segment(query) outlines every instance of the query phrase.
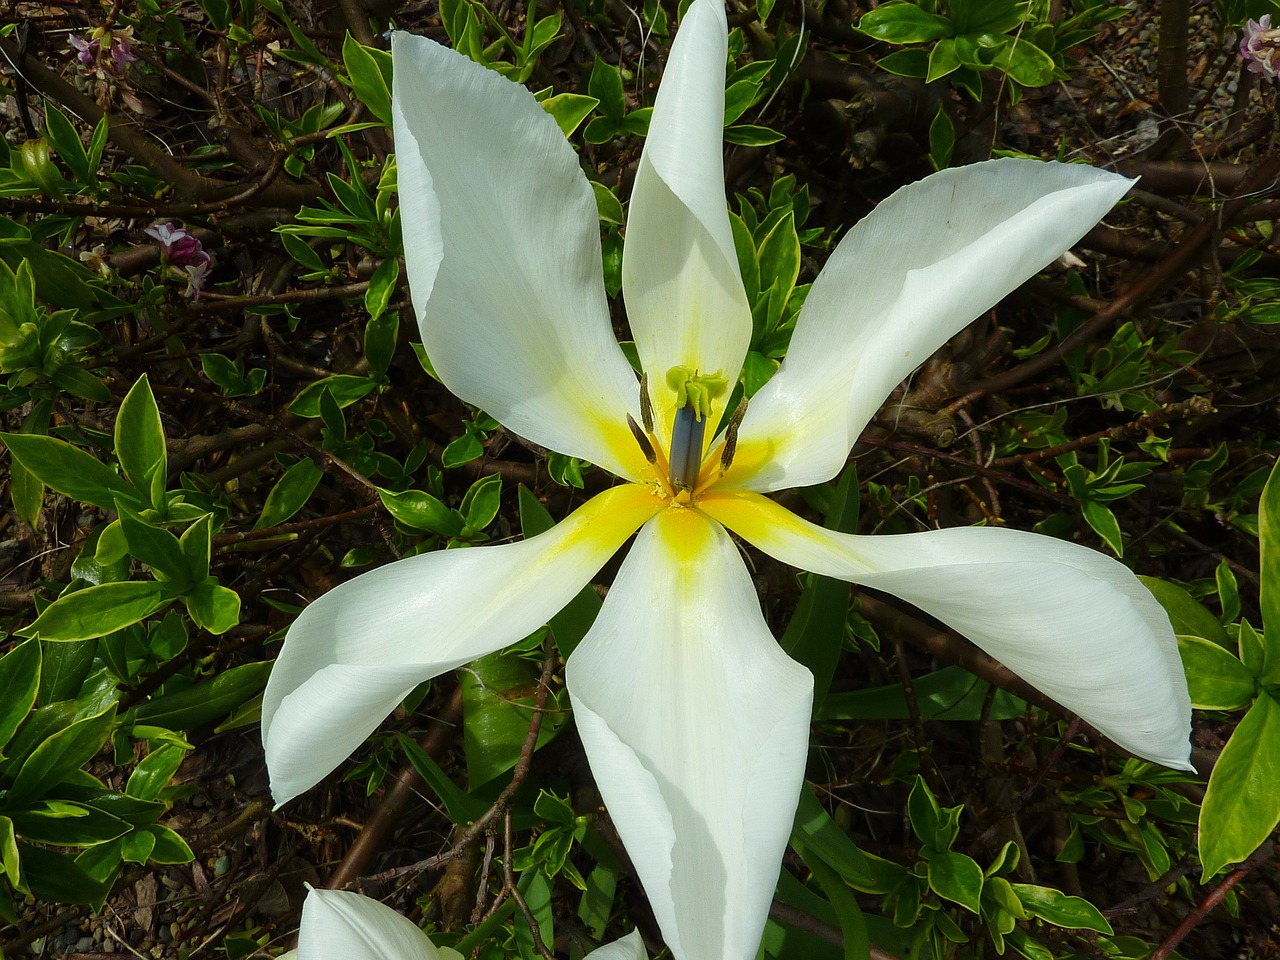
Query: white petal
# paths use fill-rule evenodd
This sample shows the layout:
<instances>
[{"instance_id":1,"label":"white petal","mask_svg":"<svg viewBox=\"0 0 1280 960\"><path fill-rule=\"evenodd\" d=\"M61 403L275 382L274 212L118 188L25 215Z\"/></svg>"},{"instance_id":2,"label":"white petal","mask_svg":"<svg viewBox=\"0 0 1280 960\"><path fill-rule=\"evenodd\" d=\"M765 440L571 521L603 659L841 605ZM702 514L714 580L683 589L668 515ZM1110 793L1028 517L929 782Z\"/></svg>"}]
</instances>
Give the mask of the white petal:
<instances>
[{"instance_id":1,"label":"white petal","mask_svg":"<svg viewBox=\"0 0 1280 960\"><path fill-rule=\"evenodd\" d=\"M594 196L575 155L555 123L528 91L457 53L424 38L393 34L393 112L399 194L408 276L426 351L442 381L459 397L485 410L519 435L544 446L600 464L614 473L634 479L644 463L624 419L638 414L638 385L613 336L603 285L598 216Z\"/></svg>"},{"instance_id":2,"label":"white petal","mask_svg":"<svg viewBox=\"0 0 1280 960\"><path fill-rule=\"evenodd\" d=\"M829 479L841 468L853 443L892 389L956 333L1080 239L1123 195L1134 181L1087 166L1014 159L1001 159L943 171L897 191L848 232L818 277L804 305L785 362L770 382L754 397L741 427L731 484L761 491L808 485Z\"/></svg>"},{"instance_id":3,"label":"white petal","mask_svg":"<svg viewBox=\"0 0 1280 960\"><path fill-rule=\"evenodd\" d=\"M342 762L418 683L512 643L537 629L570 600L602 565L660 505L647 488L625 484L602 493L545 534L513 544L429 552L380 567L339 586L309 605L292 625L266 687L262 711L263 740L274 799L280 805L314 785Z\"/></svg>"},{"instance_id":4,"label":"white petal","mask_svg":"<svg viewBox=\"0 0 1280 960\"><path fill-rule=\"evenodd\" d=\"M390 907L354 892L313 888L308 892L303 908L297 953L298 960L441 960L441 955L423 932L409 920Z\"/></svg>"},{"instance_id":5,"label":"white petal","mask_svg":"<svg viewBox=\"0 0 1280 960\"><path fill-rule=\"evenodd\" d=\"M633 930L630 934L597 949L586 955L585 960L648 960L643 941L638 930Z\"/></svg>"},{"instance_id":6,"label":"white petal","mask_svg":"<svg viewBox=\"0 0 1280 960\"><path fill-rule=\"evenodd\" d=\"M1124 564L1080 545L1008 528L955 528L895 536L853 536L826 531L757 494L727 493L704 496L700 506L754 545L785 563L894 594L952 627L1010 669L1132 753L1174 768L1189 770L1190 700L1173 630L1162 607Z\"/></svg>"},{"instance_id":7,"label":"white petal","mask_svg":"<svg viewBox=\"0 0 1280 960\"><path fill-rule=\"evenodd\" d=\"M665 67L629 205L622 272L625 303L640 359L647 376L663 442L669 437L675 396L664 380L669 368L683 366L710 374L720 371L732 382L736 378L751 339L751 318L737 261L726 204L723 165L724 82L727 51L727 24L722 0L694 0L681 23ZM728 397L727 392L715 407L712 423L716 422Z\"/></svg>"},{"instance_id":8,"label":"white petal","mask_svg":"<svg viewBox=\"0 0 1280 960\"><path fill-rule=\"evenodd\" d=\"M640 531L589 634L569 658L566 675L576 721L596 782L646 891L668 946L678 960L752 960L756 955L802 784L812 699L812 675L782 652L764 624L752 582L727 532L694 510L676 507L664 510Z\"/></svg>"}]
</instances>

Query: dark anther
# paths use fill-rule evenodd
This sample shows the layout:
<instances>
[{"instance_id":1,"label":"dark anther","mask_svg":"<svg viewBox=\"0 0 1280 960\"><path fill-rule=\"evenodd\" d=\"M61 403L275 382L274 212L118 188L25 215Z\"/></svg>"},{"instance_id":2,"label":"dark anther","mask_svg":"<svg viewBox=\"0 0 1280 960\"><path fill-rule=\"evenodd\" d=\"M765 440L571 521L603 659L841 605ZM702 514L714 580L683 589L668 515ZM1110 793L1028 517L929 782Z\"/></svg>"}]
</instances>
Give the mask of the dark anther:
<instances>
[{"instance_id":1,"label":"dark anther","mask_svg":"<svg viewBox=\"0 0 1280 960\"><path fill-rule=\"evenodd\" d=\"M642 420L646 433L653 434L654 428L653 410L648 388L648 373L643 373L640 380L640 401Z\"/></svg>"},{"instance_id":2,"label":"dark anther","mask_svg":"<svg viewBox=\"0 0 1280 960\"><path fill-rule=\"evenodd\" d=\"M656 461L656 454L651 444L646 435L630 414L627 414L627 421L632 433L645 456L648 462L653 465Z\"/></svg>"},{"instance_id":3,"label":"dark anther","mask_svg":"<svg viewBox=\"0 0 1280 960\"><path fill-rule=\"evenodd\" d=\"M731 417L726 427L725 434L725 441L721 456L721 471L727 471L730 467L736 452L736 447L738 431L747 409L747 399L743 397Z\"/></svg>"}]
</instances>

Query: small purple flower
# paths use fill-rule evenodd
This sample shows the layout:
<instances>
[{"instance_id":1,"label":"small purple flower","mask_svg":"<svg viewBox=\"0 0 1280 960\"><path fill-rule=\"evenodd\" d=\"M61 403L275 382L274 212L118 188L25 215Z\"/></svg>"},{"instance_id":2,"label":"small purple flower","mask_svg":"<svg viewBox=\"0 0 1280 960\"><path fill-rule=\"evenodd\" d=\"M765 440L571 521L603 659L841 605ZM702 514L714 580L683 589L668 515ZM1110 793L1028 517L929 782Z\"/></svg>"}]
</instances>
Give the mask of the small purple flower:
<instances>
[{"instance_id":1,"label":"small purple flower","mask_svg":"<svg viewBox=\"0 0 1280 960\"><path fill-rule=\"evenodd\" d=\"M77 59L82 66L90 67L95 64L100 48L100 42L95 39L85 39L74 34L69 37L70 44L77 52Z\"/></svg>"},{"instance_id":2,"label":"small purple flower","mask_svg":"<svg viewBox=\"0 0 1280 960\"><path fill-rule=\"evenodd\" d=\"M170 222L146 228L144 232L160 244L164 261L187 277L187 285L184 296L199 300L199 293L212 266L212 256L203 249L200 240L184 229Z\"/></svg>"},{"instance_id":3,"label":"small purple flower","mask_svg":"<svg viewBox=\"0 0 1280 960\"><path fill-rule=\"evenodd\" d=\"M1257 21L1249 20L1245 26L1240 48L1240 56L1248 62L1248 69L1254 73L1275 80L1280 74L1280 29L1271 29L1271 14L1265 14Z\"/></svg>"},{"instance_id":4,"label":"small purple flower","mask_svg":"<svg viewBox=\"0 0 1280 960\"><path fill-rule=\"evenodd\" d=\"M127 64L136 61L137 57L132 54L129 38L121 33L112 38L110 49L110 56L113 71L119 76L123 77L127 69Z\"/></svg>"}]
</instances>

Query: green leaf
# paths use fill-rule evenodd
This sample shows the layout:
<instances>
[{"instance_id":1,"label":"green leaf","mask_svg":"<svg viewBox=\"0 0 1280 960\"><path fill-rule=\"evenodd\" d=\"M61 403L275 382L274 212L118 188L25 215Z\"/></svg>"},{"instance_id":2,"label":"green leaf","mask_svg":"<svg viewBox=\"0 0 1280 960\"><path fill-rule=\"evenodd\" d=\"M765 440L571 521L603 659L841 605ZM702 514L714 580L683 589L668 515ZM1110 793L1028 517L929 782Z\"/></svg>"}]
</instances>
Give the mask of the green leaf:
<instances>
[{"instance_id":1,"label":"green leaf","mask_svg":"<svg viewBox=\"0 0 1280 960\"><path fill-rule=\"evenodd\" d=\"M20 635L58 641L86 640L106 635L144 619L167 604L173 598L165 585L155 581L138 582L126 581L92 586L61 597L43 611L34 623L20 631Z\"/></svg>"},{"instance_id":2,"label":"green leaf","mask_svg":"<svg viewBox=\"0 0 1280 960\"><path fill-rule=\"evenodd\" d=\"M379 377L384 377L393 360L398 341L399 327L399 311L388 311L371 318L366 325L364 340L365 355L371 371ZM395 264L398 271L398 260L388 260L383 262Z\"/></svg>"},{"instance_id":3,"label":"green leaf","mask_svg":"<svg viewBox=\"0 0 1280 960\"><path fill-rule=\"evenodd\" d=\"M948 850L930 853L928 861L928 880L931 889L940 896L958 904L976 914L980 912L980 905L984 876L981 868L972 858L957 852Z\"/></svg>"},{"instance_id":4,"label":"green leaf","mask_svg":"<svg viewBox=\"0 0 1280 960\"><path fill-rule=\"evenodd\" d=\"M132 825L114 816L83 804L59 800L35 801L24 810L12 810L11 815L16 831L26 840L63 846L88 846L113 840L130 832Z\"/></svg>"},{"instance_id":5,"label":"green leaf","mask_svg":"<svg viewBox=\"0 0 1280 960\"><path fill-rule=\"evenodd\" d=\"M458 536L465 524L462 516L428 493L416 490L393 492L379 489L379 495L384 505L396 520L408 527L449 537Z\"/></svg>"},{"instance_id":6,"label":"green leaf","mask_svg":"<svg viewBox=\"0 0 1280 960\"><path fill-rule=\"evenodd\" d=\"M72 364L61 364L50 374L50 378L63 390L81 398L100 403L105 403L111 400L111 393L102 381L87 370Z\"/></svg>"},{"instance_id":7,"label":"green leaf","mask_svg":"<svg viewBox=\"0 0 1280 960\"><path fill-rule=\"evenodd\" d=\"M1169 616L1176 634L1201 637L1225 648L1230 644L1230 639L1219 619L1192 597L1186 589L1172 582L1153 577L1139 576L1140 580L1155 597Z\"/></svg>"},{"instance_id":8,"label":"green leaf","mask_svg":"<svg viewBox=\"0 0 1280 960\"><path fill-rule=\"evenodd\" d=\"M270 528L286 521L305 505L324 475L323 471L310 459L304 458L287 469L268 494L261 513L253 527L255 531Z\"/></svg>"},{"instance_id":9,"label":"green leaf","mask_svg":"<svg viewBox=\"0 0 1280 960\"><path fill-rule=\"evenodd\" d=\"M912 789L909 794L907 805L908 816L913 830L922 843L931 847L944 823L941 810L932 792L921 776L917 775Z\"/></svg>"},{"instance_id":10,"label":"green leaf","mask_svg":"<svg viewBox=\"0 0 1280 960\"><path fill-rule=\"evenodd\" d=\"M99 643L96 639L79 641L61 642L40 640L42 659L39 691L37 696L38 702L47 703L76 699L92 667Z\"/></svg>"},{"instance_id":11,"label":"green leaf","mask_svg":"<svg viewBox=\"0 0 1280 960\"><path fill-rule=\"evenodd\" d=\"M502 485L501 476L495 473L477 480L469 489L460 506L459 511L464 517L467 526L476 531L485 529L496 517L500 504Z\"/></svg>"},{"instance_id":12,"label":"green leaf","mask_svg":"<svg viewBox=\"0 0 1280 960\"><path fill-rule=\"evenodd\" d=\"M889 888L884 877L877 874L872 862L834 821L807 786L801 792L790 842L809 864L816 857L838 872L843 880L854 888L867 893L886 893Z\"/></svg>"},{"instance_id":13,"label":"green leaf","mask_svg":"<svg viewBox=\"0 0 1280 960\"><path fill-rule=\"evenodd\" d=\"M1199 816L1199 848L1203 883L1230 864L1244 860L1265 842L1280 821L1280 706L1266 693L1259 696L1239 724L1219 756L1209 780Z\"/></svg>"},{"instance_id":14,"label":"green leaf","mask_svg":"<svg viewBox=\"0 0 1280 960\"><path fill-rule=\"evenodd\" d=\"M163 727L172 730L184 730L210 723L223 717L233 709L259 692L265 685L272 663L264 661L234 667L219 674L209 681L171 693L163 693L150 701L134 708L131 714L134 723Z\"/></svg>"},{"instance_id":15,"label":"green leaf","mask_svg":"<svg viewBox=\"0 0 1280 960\"><path fill-rule=\"evenodd\" d=\"M974 721L985 716L993 721L1022 717L1026 711L1026 702L1004 691L997 690L988 708L987 700L990 685L959 666L949 666L913 679L912 685L919 713L925 719L939 718L951 720ZM822 720L909 719L912 715L903 685L899 683L884 686L831 694L827 696L820 710L815 710L815 718Z\"/></svg>"},{"instance_id":16,"label":"green leaf","mask_svg":"<svg viewBox=\"0 0 1280 960\"><path fill-rule=\"evenodd\" d=\"M233 590L220 585L215 577L209 577L190 590L183 599L189 614L198 626L215 635L221 635L238 623L241 606L240 596Z\"/></svg>"},{"instance_id":17,"label":"green leaf","mask_svg":"<svg viewBox=\"0 0 1280 960\"><path fill-rule=\"evenodd\" d=\"M25 881L31 893L38 899L59 903L97 904L105 897L109 889L109 883L95 880L69 856L19 842L18 848L25 876Z\"/></svg>"},{"instance_id":18,"label":"green leaf","mask_svg":"<svg viewBox=\"0 0 1280 960\"><path fill-rule=\"evenodd\" d=\"M952 32L951 22L944 17L928 13L915 4L907 2L884 4L862 16L857 25L857 29L877 40L893 44L921 43L949 36Z\"/></svg>"},{"instance_id":19,"label":"green leaf","mask_svg":"<svg viewBox=\"0 0 1280 960\"><path fill-rule=\"evenodd\" d=\"M91 504L105 510L115 510L117 499L140 508L147 503L132 486L109 467L83 450L57 438L33 434L0 434L14 459L45 485L74 500Z\"/></svg>"},{"instance_id":20,"label":"green leaf","mask_svg":"<svg viewBox=\"0 0 1280 960\"><path fill-rule=\"evenodd\" d=\"M725 128L724 133L725 142L741 146L756 147L766 146L783 140L785 135L778 131L762 125L746 124L736 124Z\"/></svg>"},{"instance_id":21,"label":"green leaf","mask_svg":"<svg viewBox=\"0 0 1280 960\"><path fill-rule=\"evenodd\" d=\"M572 93L563 93L542 99L541 105L555 120L565 137L569 137L600 103L596 97Z\"/></svg>"},{"instance_id":22,"label":"green leaf","mask_svg":"<svg viewBox=\"0 0 1280 960\"><path fill-rule=\"evenodd\" d=\"M372 391L377 386L376 382L367 377L339 374L322 379L309 385L300 392L289 405L289 411L297 415L309 418L316 418L320 416L320 398L327 390L341 409L354 403Z\"/></svg>"},{"instance_id":23,"label":"green leaf","mask_svg":"<svg viewBox=\"0 0 1280 960\"><path fill-rule=\"evenodd\" d=\"M397 734L397 739L410 763L443 803L450 818L456 825L464 825L480 819L489 809L489 803L472 796L459 788L419 744L403 734Z\"/></svg>"},{"instance_id":24,"label":"green leaf","mask_svg":"<svg viewBox=\"0 0 1280 960\"><path fill-rule=\"evenodd\" d=\"M388 52L364 46L347 33L343 43L343 59L356 96L374 116L388 126L392 124L391 95L390 91L392 72L391 56Z\"/></svg>"},{"instance_id":25,"label":"green leaf","mask_svg":"<svg viewBox=\"0 0 1280 960\"><path fill-rule=\"evenodd\" d=\"M1257 683L1253 674L1242 662L1221 646L1200 637L1179 635L1177 639L1179 652L1185 669L1192 705L1198 709L1235 710L1249 703L1256 691Z\"/></svg>"},{"instance_id":26,"label":"green leaf","mask_svg":"<svg viewBox=\"0 0 1280 960\"><path fill-rule=\"evenodd\" d=\"M624 212L620 201L613 191L604 185L594 181L590 181L595 199L600 220L608 224L622 225L624 221Z\"/></svg>"},{"instance_id":27,"label":"green leaf","mask_svg":"<svg viewBox=\"0 0 1280 960\"><path fill-rule=\"evenodd\" d=\"M371 320L380 317L386 309L395 290L400 276L399 261L397 257L388 257L379 264L370 279L365 294L364 303ZM383 373L389 363L389 355L381 368L374 367ZM369 350L368 337L366 333L366 356ZM373 358L369 360L373 366Z\"/></svg>"},{"instance_id":28,"label":"green leaf","mask_svg":"<svg viewBox=\"0 0 1280 960\"><path fill-rule=\"evenodd\" d=\"M29 640L16 646L0 659L0 689L5 692L0 698L0 751L8 743L35 703L41 672L41 646L37 641Z\"/></svg>"},{"instance_id":29,"label":"green leaf","mask_svg":"<svg viewBox=\"0 0 1280 960\"><path fill-rule=\"evenodd\" d=\"M45 131L54 149L73 175L73 179L86 186L96 181L96 170L91 168L88 156L78 134L65 114L50 101L46 101L45 110Z\"/></svg>"},{"instance_id":30,"label":"green leaf","mask_svg":"<svg viewBox=\"0 0 1280 960\"><path fill-rule=\"evenodd\" d=\"M1030 914L1056 926L1073 929L1087 929L1110 936L1114 932L1108 921L1092 903L1079 897L1067 895L1053 888L1021 883L1010 883L1024 909Z\"/></svg>"},{"instance_id":31,"label":"green leaf","mask_svg":"<svg viewBox=\"0 0 1280 960\"><path fill-rule=\"evenodd\" d=\"M21 872L21 860L17 843L15 827L12 819L6 816L0 816L0 871L7 875L12 886L18 889L24 888Z\"/></svg>"},{"instance_id":32,"label":"green leaf","mask_svg":"<svg viewBox=\"0 0 1280 960\"><path fill-rule=\"evenodd\" d=\"M1094 500L1083 500L1081 504L1082 513L1086 521L1110 547L1118 558L1123 556L1123 539L1119 524L1113 512L1108 507Z\"/></svg>"},{"instance_id":33,"label":"green leaf","mask_svg":"<svg viewBox=\"0 0 1280 960\"><path fill-rule=\"evenodd\" d=\"M160 489L164 489L166 465L165 437L159 411L147 377L144 373L138 380L123 400L116 419L114 436L116 456L126 477L138 491L150 492L158 474Z\"/></svg>"},{"instance_id":34,"label":"green leaf","mask_svg":"<svg viewBox=\"0 0 1280 960\"><path fill-rule=\"evenodd\" d=\"M130 776L125 791L127 795L145 800L155 800L177 771L187 753L185 748L171 744L164 744L153 750L139 762Z\"/></svg>"},{"instance_id":35,"label":"green leaf","mask_svg":"<svg viewBox=\"0 0 1280 960\"><path fill-rule=\"evenodd\" d=\"M171 829L159 824L149 824L143 830L152 837L151 851L148 860L153 863L162 864L183 864L191 862L194 858L194 854L183 838Z\"/></svg>"},{"instance_id":36,"label":"green leaf","mask_svg":"<svg viewBox=\"0 0 1280 960\"><path fill-rule=\"evenodd\" d=\"M1264 640L1264 661L1262 679L1264 683L1273 683L1280 680L1280 462L1269 476L1260 499L1258 515L1260 550L1260 573L1261 593L1260 600Z\"/></svg>"},{"instance_id":37,"label":"green leaf","mask_svg":"<svg viewBox=\"0 0 1280 960\"><path fill-rule=\"evenodd\" d=\"M23 762L6 797L7 804L19 804L40 797L49 789L80 768L97 754L108 739L115 717L115 704L100 713L77 721L52 735L33 750Z\"/></svg>"},{"instance_id":38,"label":"green leaf","mask_svg":"<svg viewBox=\"0 0 1280 960\"><path fill-rule=\"evenodd\" d=\"M926 82L931 83L948 75L959 69L961 65L954 40L947 38L937 42L930 52L926 77Z\"/></svg>"},{"instance_id":39,"label":"green leaf","mask_svg":"<svg viewBox=\"0 0 1280 960\"><path fill-rule=\"evenodd\" d=\"M1010 78L1020 85L1031 87L1044 86L1054 81L1056 70L1052 57L1036 46L1025 39L1014 37L996 57L994 63L996 67L1007 72Z\"/></svg>"},{"instance_id":40,"label":"green leaf","mask_svg":"<svg viewBox=\"0 0 1280 960\"><path fill-rule=\"evenodd\" d=\"M514 767L528 732L535 703L540 672L538 665L518 654L510 652L497 652L474 661L460 673L464 712L463 735L469 785L473 790ZM567 720L561 693L548 696L538 736L537 748L550 741Z\"/></svg>"},{"instance_id":41,"label":"green leaf","mask_svg":"<svg viewBox=\"0 0 1280 960\"><path fill-rule=\"evenodd\" d=\"M625 92L618 68L596 57L588 84L588 94L597 100L603 117L616 122L621 122L625 114Z\"/></svg>"},{"instance_id":42,"label":"green leaf","mask_svg":"<svg viewBox=\"0 0 1280 960\"><path fill-rule=\"evenodd\" d=\"M195 578L177 537L168 531L145 521L124 504L118 504L120 527L128 544L130 554L153 570L157 578L173 582L173 595L184 592L192 586Z\"/></svg>"},{"instance_id":43,"label":"green leaf","mask_svg":"<svg viewBox=\"0 0 1280 960\"><path fill-rule=\"evenodd\" d=\"M954 148L955 134L953 122L944 107L940 105L934 118L930 125L929 132L930 161L935 170L941 170L949 166Z\"/></svg>"}]
</instances>

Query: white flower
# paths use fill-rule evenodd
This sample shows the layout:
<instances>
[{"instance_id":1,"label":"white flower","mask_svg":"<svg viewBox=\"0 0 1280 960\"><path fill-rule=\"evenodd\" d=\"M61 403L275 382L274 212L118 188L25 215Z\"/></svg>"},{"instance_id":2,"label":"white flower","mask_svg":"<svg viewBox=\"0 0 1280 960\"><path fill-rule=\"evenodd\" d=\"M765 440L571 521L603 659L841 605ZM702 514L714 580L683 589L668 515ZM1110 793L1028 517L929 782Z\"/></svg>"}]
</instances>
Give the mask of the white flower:
<instances>
[{"instance_id":1,"label":"white flower","mask_svg":"<svg viewBox=\"0 0 1280 960\"><path fill-rule=\"evenodd\" d=\"M727 25L719 0L694 0L672 47L632 192L623 265L624 299L653 406L650 428L635 376L614 339L603 285L596 204L577 156L528 91L434 42L400 33L393 36L395 138L407 268L427 355L448 388L536 444L597 463L625 481L590 500L551 531L515 544L426 553L366 573L311 603L291 628L265 693L262 728L274 795L281 804L315 784L353 751L416 684L527 636L555 614L638 529L596 622L567 662L567 682L589 764L677 960L749 960L756 954L803 780L813 679L775 643L729 530L783 562L894 593L949 624L1130 752L1188 770L1190 706L1173 632L1161 607L1122 564L1079 545L1006 529L976 528L876 537L840 535L803 521L763 495L773 490L827 481L843 467L853 442L894 386L955 333L1076 242L1131 186L1124 178L1083 166L1006 159L943 172L895 193L846 235L809 293L783 366L751 402L730 456L716 430L751 337L751 322L723 198L722 137Z\"/></svg>"},{"instance_id":2,"label":"white flower","mask_svg":"<svg viewBox=\"0 0 1280 960\"><path fill-rule=\"evenodd\" d=\"M393 909L377 901L353 892L311 888L304 903L297 950L282 955L281 960L462 960L462 955L450 947L437 948L417 926ZM634 931L626 937L593 951L583 960L648 960L638 931Z\"/></svg>"}]
</instances>

